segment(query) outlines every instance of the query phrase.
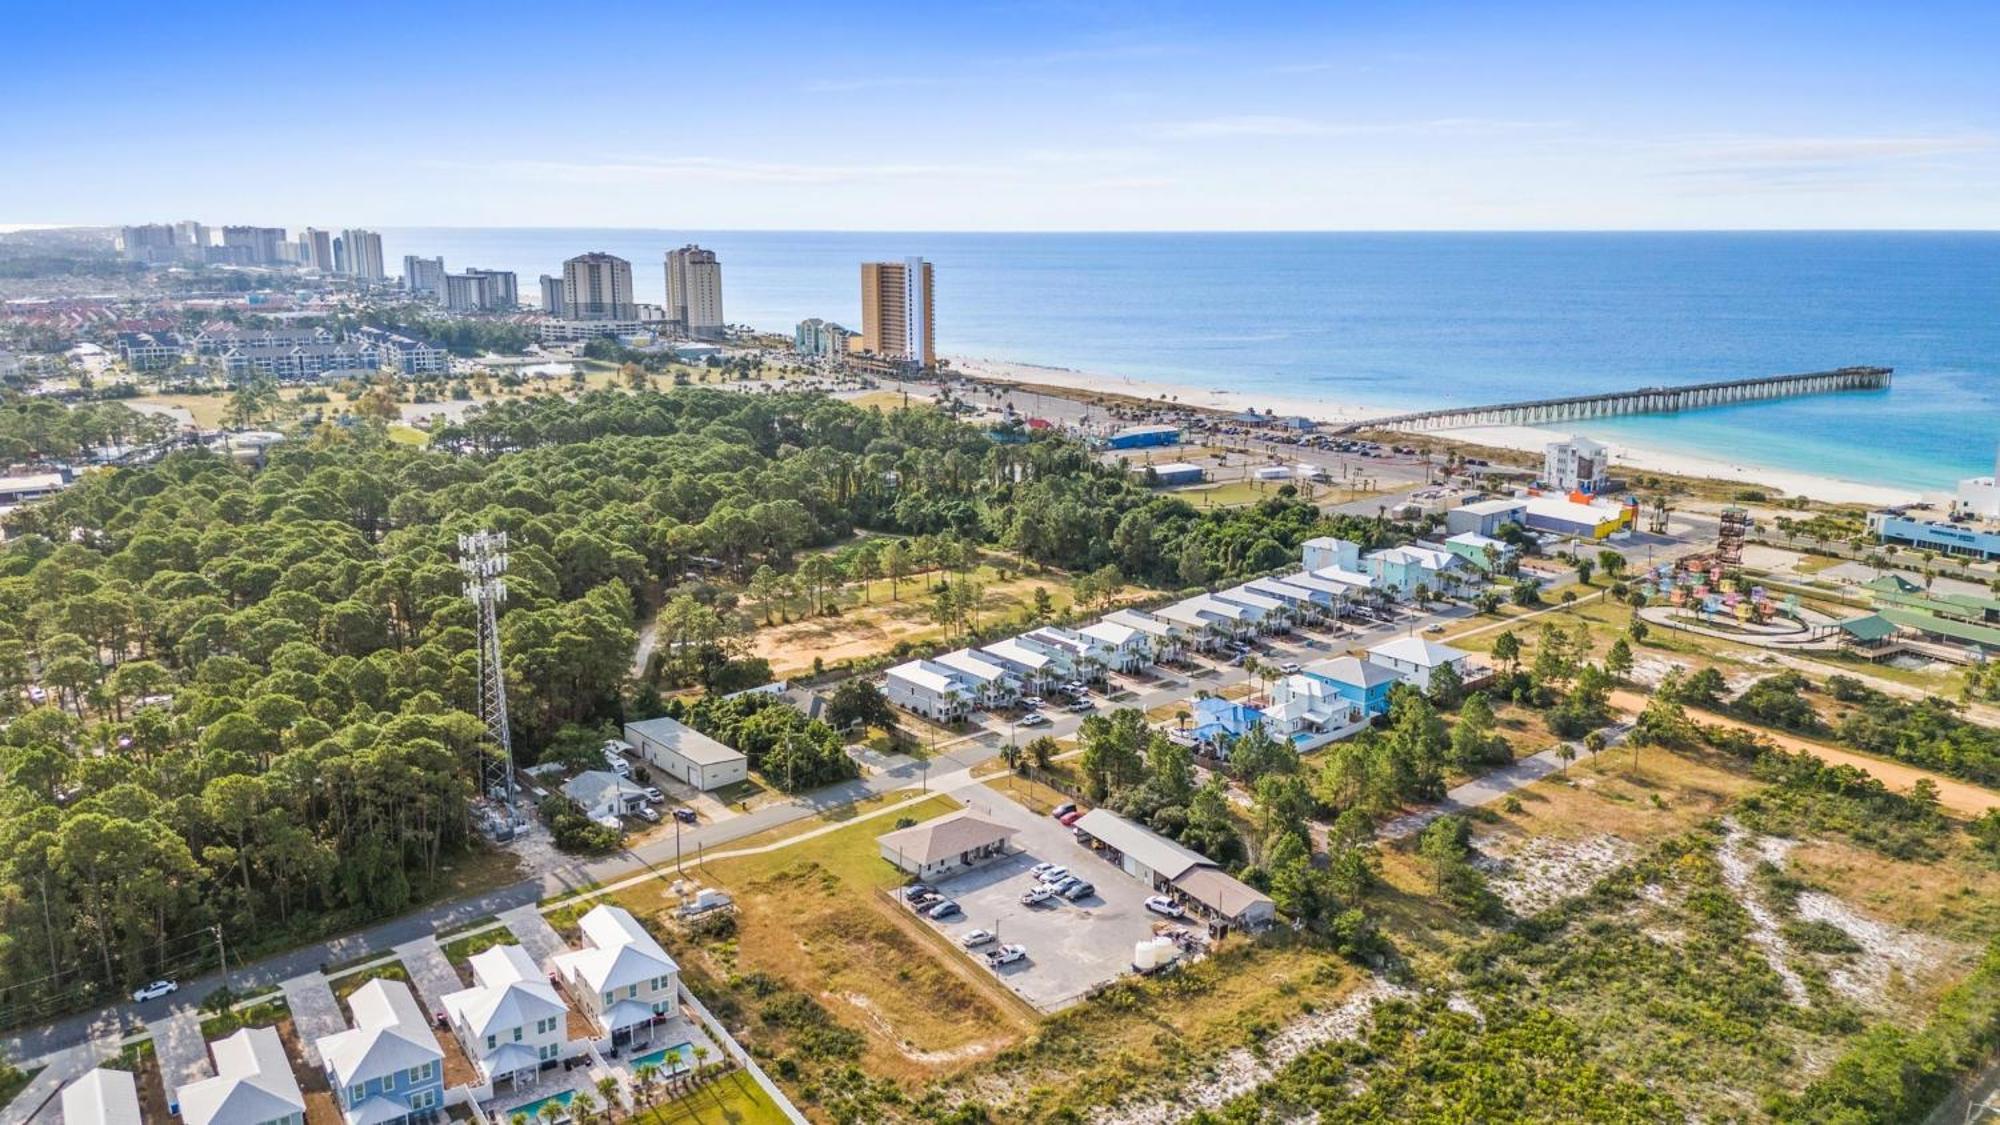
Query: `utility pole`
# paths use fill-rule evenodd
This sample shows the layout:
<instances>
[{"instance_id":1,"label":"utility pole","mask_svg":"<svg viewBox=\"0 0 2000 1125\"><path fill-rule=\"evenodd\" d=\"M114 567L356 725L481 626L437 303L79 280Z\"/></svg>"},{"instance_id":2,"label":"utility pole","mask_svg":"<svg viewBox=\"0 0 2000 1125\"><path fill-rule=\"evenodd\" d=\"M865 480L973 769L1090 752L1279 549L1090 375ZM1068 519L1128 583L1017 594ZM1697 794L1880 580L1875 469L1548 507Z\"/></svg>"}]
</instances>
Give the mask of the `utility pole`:
<instances>
[{"instance_id":1,"label":"utility pole","mask_svg":"<svg viewBox=\"0 0 2000 1125\"><path fill-rule=\"evenodd\" d=\"M223 931L221 924L216 924L209 927L216 940L220 968L223 984L223 989L226 994L228 987L228 973Z\"/></svg>"},{"instance_id":2,"label":"utility pole","mask_svg":"<svg viewBox=\"0 0 2000 1125\"><path fill-rule=\"evenodd\" d=\"M498 606L506 600L507 533L484 531L459 537L459 566L465 576L464 593L477 609L478 675L478 713L501 752L500 764L482 770L482 790L490 794L497 787L511 828L521 823L516 808L516 788L503 668L497 622Z\"/></svg>"}]
</instances>

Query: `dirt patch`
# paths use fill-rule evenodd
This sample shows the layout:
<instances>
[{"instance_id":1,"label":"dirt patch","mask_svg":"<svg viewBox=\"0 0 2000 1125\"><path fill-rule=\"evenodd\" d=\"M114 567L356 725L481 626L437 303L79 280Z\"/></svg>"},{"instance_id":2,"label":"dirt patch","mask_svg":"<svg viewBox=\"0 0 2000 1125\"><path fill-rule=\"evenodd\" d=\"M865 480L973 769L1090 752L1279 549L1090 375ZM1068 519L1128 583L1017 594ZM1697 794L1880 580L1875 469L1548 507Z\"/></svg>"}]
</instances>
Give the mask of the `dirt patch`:
<instances>
[{"instance_id":1,"label":"dirt patch","mask_svg":"<svg viewBox=\"0 0 2000 1125\"><path fill-rule=\"evenodd\" d=\"M1336 1007L1295 1020L1264 1041L1260 1052L1238 1047L1217 1059L1200 1079L1183 1088L1178 1096L1133 1106L1103 1109L1091 1118L1094 1125L1170 1125L1202 1110L1213 1110L1271 1080L1283 1066L1321 1044L1356 1037L1378 1001L1411 995L1407 990L1378 978L1369 981Z\"/></svg>"},{"instance_id":2,"label":"dirt patch","mask_svg":"<svg viewBox=\"0 0 2000 1125\"><path fill-rule=\"evenodd\" d=\"M1607 834L1571 841L1542 836L1530 837L1490 836L1473 841L1481 854L1474 864L1492 875L1491 888L1515 915L1531 915L1589 890L1595 883L1636 856L1638 847L1618 836Z\"/></svg>"},{"instance_id":3,"label":"dirt patch","mask_svg":"<svg viewBox=\"0 0 2000 1125\"><path fill-rule=\"evenodd\" d=\"M897 1041L895 1028L884 1016L871 998L860 993L846 992L825 994L830 998L841 1000L857 1009L869 1025L885 1039L894 1042L904 1056L914 1062L928 1066L944 1066L966 1062L986 1056L1008 1045L1008 1040L1000 1039L969 1043L948 1050L920 1050L906 1040Z\"/></svg>"},{"instance_id":4,"label":"dirt patch","mask_svg":"<svg viewBox=\"0 0 2000 1125\"><path fill-rule=\"evenodd\" d=\"M1763 903L1751 880L1759 862L1770 862L1782 868L1793 842L1766 837L1760 838L1744 830L1732 820L1725 820L1726 836L1715 852L1723 878L1752 920L1750 938L1765 950L1770 965L1779 976L1792 1003L1802 1006L1808 1004L1809 996L1805 980L1792 966L1790 946L1781 932L1778 917Z\"/></svg>"}]
</instances>

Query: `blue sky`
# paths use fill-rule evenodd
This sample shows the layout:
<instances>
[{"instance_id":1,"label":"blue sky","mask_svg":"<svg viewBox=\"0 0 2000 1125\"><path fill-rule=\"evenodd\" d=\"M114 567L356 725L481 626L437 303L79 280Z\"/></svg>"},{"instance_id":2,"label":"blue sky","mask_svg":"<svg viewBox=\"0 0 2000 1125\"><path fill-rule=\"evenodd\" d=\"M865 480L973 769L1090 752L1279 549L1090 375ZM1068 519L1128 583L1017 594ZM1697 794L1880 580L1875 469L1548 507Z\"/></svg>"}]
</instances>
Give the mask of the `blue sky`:
<instances>
[{"instance_id":1,"label":"blue sky","mask_svg":"<svg viewBox=\"0 0 2000 1125\"><path fill-rule=\"evenodd\" d=\"M2000 90L1994 78L2000 4L1257 3L675 4L280 4L221 1L199 4L18 4L3 18L8 64L0 73L0 225L189 219L286 225L640 226L691 229L1147 229L1990 228L2000 224Z\"/></svg>"}]
</instances>

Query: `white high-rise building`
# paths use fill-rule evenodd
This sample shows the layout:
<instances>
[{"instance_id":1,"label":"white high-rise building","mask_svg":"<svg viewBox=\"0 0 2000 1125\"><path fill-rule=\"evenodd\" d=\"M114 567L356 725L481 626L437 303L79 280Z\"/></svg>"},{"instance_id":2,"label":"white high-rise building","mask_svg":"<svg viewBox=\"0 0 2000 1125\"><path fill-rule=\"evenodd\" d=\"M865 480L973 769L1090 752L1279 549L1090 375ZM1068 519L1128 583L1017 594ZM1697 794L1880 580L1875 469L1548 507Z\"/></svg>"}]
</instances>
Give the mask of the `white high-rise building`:
<instances>
[{"instance_id":1,"label":"white high-rise building","mask_svg":"<svg viewBox=\"0 0 2000 1125\"><path fill-rule=\"evenodd\" d=\"M541 305L544 313L552 317L562 317L566 314L563 296L564 283L562 278L549 275L540 275L539 282L541 297Z\"/></svg>"},{"instance_id":2,"label":"white high-rise building","mask_svg":"<svg viewBox=\"0 0 2000 1125\"><path fill-rule=\"evenodd\" d=\"M334 261L332 252L330 232L307 227L298 238L298 263L301 267L315 269L323 273L334 273Z\"/></svg>"},{"instance_id":3,"label":"white high-rise building","mask_svg":"<svg viewBox=\"0 0 2000 1125\"><path fill-rule=\"evenodd\" d=\"M367 281L380 281L386 278L381 238L378 233L361 229L348 229L343 232L342 239L345 248L346 272L357 278Z\"/></svg>"},{"instance_id":4,"label":"white high-rise building","mask_svg":"<svg viewBox=\"0 0 2000 1125\"><path fill-rule=\"evenodd\" d=\"M405 289L414 294L438 296L442 294L446 272L442 257L427 259L408 254L404 259L403 284Z\"/></svg>"},{"instance_id":5,"label":"white high-rise building","mask_svg":"<svg viewBox=\"0 0 2000 1125\"><path fill-rule=\"evenodd\" d=\"M1585 437L1573 435L1568 440L1546 444L1542 483L1551 488L1569 492L1597 493L1609 487L1609 456L1605 446Z\"/></svg>"},{"instance_id":6,"label":"white high-rise building","mask_svg":"<svg viewBox=\"0 0 2000 1125\"><path fill-rule=\"evenodd\" d=\"M665 270L668 319L679 323L689 335L697 337L716 337L722 335L724 324L720 262L714 252L690 244L666 253Z\"/></svg>"},{"instance_id":7,"label":"white high-rise building","mask_svg":"<svg viewBox=\"0 0 2000 1125\"><path fill-rule=\"evenodd\" d=\"M633 296L630 261L602 252L590 252L570 259L564 262L563 289L564 314L568 319L583 321L600 320L637 321L637 311Z\"/></svg>"}]
</instances>

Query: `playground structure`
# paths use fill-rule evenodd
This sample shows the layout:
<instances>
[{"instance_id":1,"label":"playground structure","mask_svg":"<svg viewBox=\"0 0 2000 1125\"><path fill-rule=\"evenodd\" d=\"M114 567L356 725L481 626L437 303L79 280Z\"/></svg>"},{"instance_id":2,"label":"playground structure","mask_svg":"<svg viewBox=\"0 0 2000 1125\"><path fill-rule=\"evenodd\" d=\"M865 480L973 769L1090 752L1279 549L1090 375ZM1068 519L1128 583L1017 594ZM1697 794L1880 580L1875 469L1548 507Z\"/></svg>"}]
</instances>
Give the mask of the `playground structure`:
<instances>
[{"instance_id":1,"label":"playground structure","mask_svg":"<svg viewBox=\"0 0 2000 1125\"><path fill-rule=\"evenodd\" d=\"M1804 606L1796 594L1781 595L1721 563L1720 554L1692 556L1640 572L1636 580L1651 604L1638 612L1649 623L1762 648L1831 649L1841 645L1838 623L1826 613Z\"/></svg>"},{"instance_id":2,"label":"playground structure","mask_svg":"<svg viewBox=\"0 0 2000 1125\"><path fill-rule=\"evenodd\" d=\"M1775 599L1766 588L1730 571L1719 552L1714 556L1692 556L1642 572L1639 586L1649 599L1663 599L1667 606L1706 623L1732 623L1768 635L1808 628L1797 594Z\"/></svg>"}]
</instances>

